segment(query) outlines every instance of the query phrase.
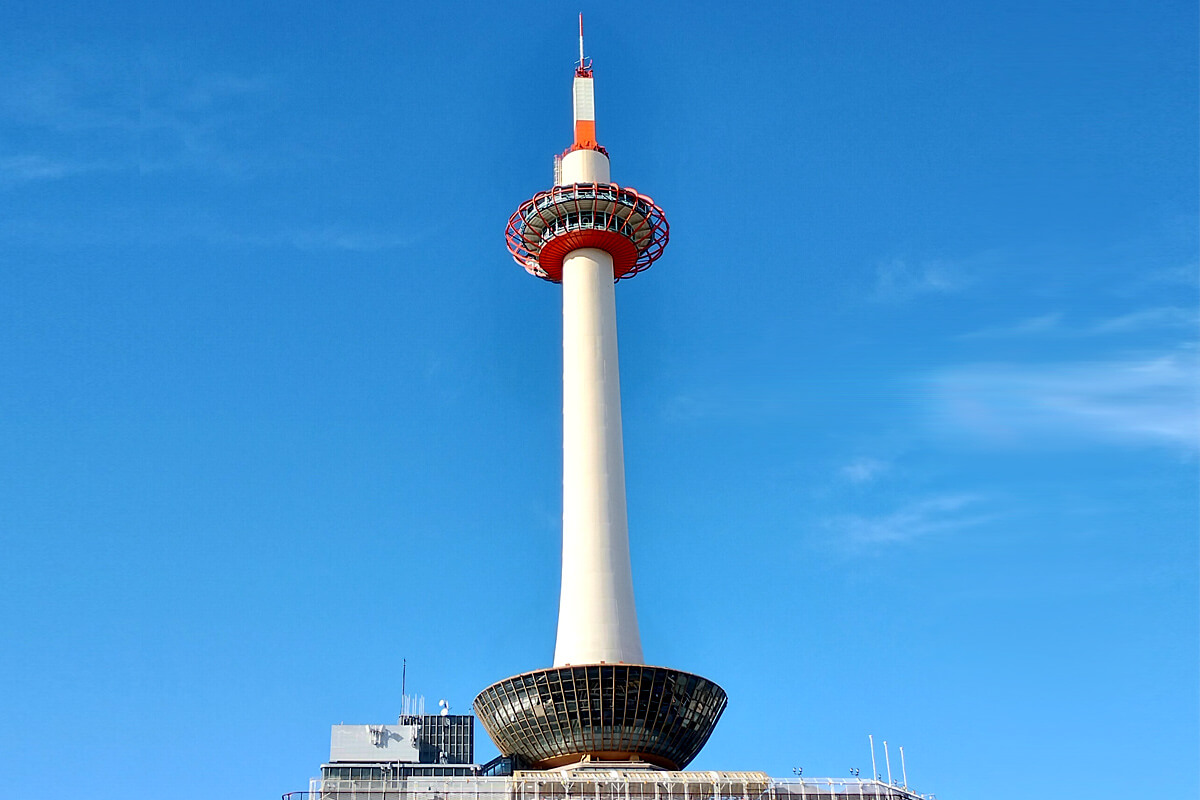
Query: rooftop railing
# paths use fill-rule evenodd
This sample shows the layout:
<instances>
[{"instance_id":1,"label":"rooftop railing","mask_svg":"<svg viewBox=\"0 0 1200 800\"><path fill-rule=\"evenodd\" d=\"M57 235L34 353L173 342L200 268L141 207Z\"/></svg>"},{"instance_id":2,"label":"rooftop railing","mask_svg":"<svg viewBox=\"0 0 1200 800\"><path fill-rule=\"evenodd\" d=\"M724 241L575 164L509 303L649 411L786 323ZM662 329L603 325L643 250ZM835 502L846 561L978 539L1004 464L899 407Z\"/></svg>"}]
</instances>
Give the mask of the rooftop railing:
<instances>
[{"instance_id":1,"label":"rooftop railing","mask_svg":"<svg viewBox=\"0 0 1200 800\"><path fill-rule=\"evenodd\" d=\"M520 777L472 778L414 778L394 780L343 780L311 779L309 791L285 793L282 800L936 800L934 795L919 794L915 790L877 780L854 778L831 778L755 779L754 773L676 772L649 773L631 778L624 774L607 775L602 771L582 773L545 772L545 778Z\"/></svg>"}]
</instances>

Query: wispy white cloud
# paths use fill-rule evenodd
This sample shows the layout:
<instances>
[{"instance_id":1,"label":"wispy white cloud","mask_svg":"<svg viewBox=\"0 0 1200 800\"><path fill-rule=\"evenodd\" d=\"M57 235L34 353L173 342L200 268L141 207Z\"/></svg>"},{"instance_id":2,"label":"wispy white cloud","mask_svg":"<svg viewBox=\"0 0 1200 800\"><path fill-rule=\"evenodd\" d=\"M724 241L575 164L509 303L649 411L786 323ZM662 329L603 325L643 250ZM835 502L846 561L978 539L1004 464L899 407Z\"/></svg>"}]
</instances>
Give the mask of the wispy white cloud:
<instances>
[{"instance_id":1,"label":"wispy white cloud","mask_svg":"<svg viewBox=\"0 0 1200 800\"><path fill-rule=\"evenodd\" d=\"M251 163L261 163L263 152L247 157L245 131L266 114L264 96L271 83L263 77L186 70L173 61L145 56L123 69L112 69L112 62L86 52L65 53L0 74L0 124L17 135L9 138L28 142L20 152L0 153L0 177L10 187L24 182L54 180L96 169L135 169L146 172L186 169L238 175Z\"/></svg>"},{"instance_id":2,"label":"wispy white cloud","mask_svg":"<svg viewBox=\"0 0 1200 800\"><path fill-rule=\"evenodd\" d=\"M153 246L197 242L224 247L245 248L274 248L315 251L376 252L410 247L442 232L437 224L421 229L406 229L395 226L375 227L344 222L310 226L281 226L264 224L232 226L226 221L207 215L160 214L133 226L117 212L93 221L72 219L30 220L0 219L0 244L37 244L60 249L122 245L134 240L142 245Z\"/></svg>"},{"instance_id":3,"label":"wispy white cloud","mask_svg":"<svg viewBox=\"0 0 1200 800\"><path fill-rule=\"evenodd\" d=\"M885 461L868 457L860 457L841 467L838 473L841 478L855 484L865 484L874 481L890 469L891 464Z\"/></svg>"},{"instance_id":4,"label":"wispy white cloud","mask_svg":"<svg viewBox=\"0 0 1200 800\"><path fill-rule=\"evenodd\" d=\"M1042 334L1060 329L1063 316L1062 312L1053 312L1045 314L1026 318L1010 324L984 328L963 334L958 338L1003 338L1028 336Z\"/></svg>"},{"instance_id":5,"label":"wispy white cloud","mask_svg":"<svg viewBox=\"0 0 1200 800\"><path fill-rule=\"evenodd\" d=\"M1158 329L1200 328L1200 309L1175 306L1157 306L1133 310L1116 316L1099 319L1084 323L1068 324L1064 312L1056 311L1025 318L1012 323L982 328L959 335L959 339L990 339L1027 337L1050 334L1066 337L1078 337L1112 335Z\"/></svg>"},{"instance_id":6,"label":"wispy white cloud","mask_svg":"<svg viewBox=\"0 0 1200 800\"><path fill-rule=\"evenodd\" d=\"M971 282L971 276L963 263L940 260L929 260L916 263L902 259L894 259L877 264L873 299L879 302L900 302L923 294L941 294L960 291Z\"/></svg>"},{"instance_id":7,"label":"wispy white cloud","mask_svg":"<svg viewBox=\"0 0 1200 800\"><path fill-rule=\"evenodd\" d=\"M71 165L64 161L53 160L39 155L25 155L0 157L0 182L13 183L46 178L56 178L61 177L74 171Z\"/></svg>"},{"instance_id":8,"label":"wispy white cloud","mask_svg":"<svg viewBox=\"0 0 1200 800\"><path fill-rule=\"evenodd\" d=\"M977 365L948 370L928 382L931 417L934 425L955 435L965 435L993 443L1022 445L1072 441L1117 442L1182 446L1191 449L1200 445L1200 359L1194 346L1165 352L1121 359L1028 365Z\"/></svg>"},{"instance_id":9,"label":"wispy white cloud","mask_svg":"<svg viewBox=\"0 0 1200 800\"><path fill-rule=\"evenodd\" d=\"M1200 263L1193 262L1185 264L1160 268L1151 271L1145 277L1148 281L1169 284L1178 284L1195 287L1200 283Z\"/></svg>"},{"instance_id":10,"label":"wispy white cloud","mask_svg":"<svg viewBox=\"0 0 1200 800\"><path fill-rule=\"evenodd\" d=\"M0 156L0 188L7 188L29 182L60 179L75 175L115 169L114 165L97 162L83 162L62 158L55 158L34 154Z\"/></svg>"},{"instance_id":11,"label":"wispy white cloud","mask_svg":"<svg viewBox=\"0 0 1200 800\"><path fill-rule=\"evenodd\" d=\"M976 527L996 519L998 514L988 508L985 495L972 493L950 493L923 498L909 502L890 512L874 515L851 514L835 516L826 521L826 528L836 536L839 544L855 551L862 551L889 545L902 545L935 535L948 535Z\"/></svg>"},{"instance_id":12,"label":"wispy white cloud","mask_svg":"<svg viewBox=\"0 0 1200 800\"><path fill-rule=\"evenodd\" d=\"M1180 304L1179 287L1200 288L1200 264L1196 260L1196 236L1194 218L1167 219L1140 235L1102 242L1091 240L1012 244L947 258L902 257L880 260L875 266L874 285L866 298L872 302L892 303L958 293L986 300L988 311L1020 298L1042 305L1053 304L1029 322L1046 324L1046 317L1062 308L1079 309L1089 298L1107 301L1118 298L1145 305Z\"/></svg>"},{"instance_id":13,"label":"wispy white cloud","mask_svg":"<svg viewBox=\"0 0 1200 800\"><path fill-rule=\"evenodd\" d=\"M1197 309L1172 306L1166 306L1138 310L1097 322L1088 331L1097 334L1124 333L1153 328L1194 328L1200 325L1200 313Z\"/></svg>"},{"instance_id":14,"label":"wispy white cloud","mask_svg":"<svg viewBox=\"0 0 1200 800\"><path fill-rule=\"evenodd\" d=\"M760 387L754 391L745 385L733 389L726 387L707 387L701 390L683 392L667 399L663 405L661 413L665 420L672 423L690 423L716 419L739 418L761 418L782 413L794 404L794 398L787 391Z\"/></svg>"},{"instance_id":15,"label":"wispy white cloud","mask_svg":"<svg viewBox=\"0 0 1200 800\"><path fill-rule=\"evenodd\" d=\"M239 234L225 233L218 236L223 243L270 247L279 246L305 250L338 250L356 252L373 252L408 247L423 238L428 234L407 234L402 232L364 229L340 225L329 225L313 228L291 228L271 233Z\"/></svg>"}]
</instances>

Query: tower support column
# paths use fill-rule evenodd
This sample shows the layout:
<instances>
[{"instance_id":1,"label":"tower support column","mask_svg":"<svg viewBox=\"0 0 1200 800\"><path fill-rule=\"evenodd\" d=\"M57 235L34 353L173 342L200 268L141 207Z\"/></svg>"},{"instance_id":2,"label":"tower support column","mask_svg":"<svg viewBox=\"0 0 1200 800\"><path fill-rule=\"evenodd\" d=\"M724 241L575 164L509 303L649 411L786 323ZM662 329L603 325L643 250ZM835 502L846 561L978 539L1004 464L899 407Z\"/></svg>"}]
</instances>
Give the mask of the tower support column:
<instances>
[{"instance_id":1,"label":"tower support column","mask_svg":"<svg viewBox=\"0 0 1200 800\"><path fill-rule=\"evenodd\" d=\"M644 663L635 609L628 541L613 270L613 258L608 252L591 247L571 251L563 262L563 534L562 579L555 664Z\"/></svg>"}]
</instances>

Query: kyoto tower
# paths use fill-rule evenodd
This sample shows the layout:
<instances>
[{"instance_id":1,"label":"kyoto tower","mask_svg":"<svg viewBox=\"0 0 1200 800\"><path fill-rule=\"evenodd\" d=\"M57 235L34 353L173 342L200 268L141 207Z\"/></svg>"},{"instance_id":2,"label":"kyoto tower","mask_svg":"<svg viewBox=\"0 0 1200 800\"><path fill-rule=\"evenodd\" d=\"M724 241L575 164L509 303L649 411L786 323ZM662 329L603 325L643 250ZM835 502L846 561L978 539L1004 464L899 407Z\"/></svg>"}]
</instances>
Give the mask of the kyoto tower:
<instances>
[{"instance_id":1,"label":"kyoto tower","mask_svg":"<svg viewBox=\"0 0 1200 800\"><path fill-rule=\"evenodd\" d=\"M521 204L507 224L506 237L511 256L532 275L563 286L563 523L562 580L554 666L511 677L485 689L474 701L475 711L503 755L518 757L528 767L545 769L598 760L682 770L695 756L710 736L728 700L717 684L691 673L645 664L636 614L628 543L614 284L646 269L663 253L670 231L663 212L649 197L611 182L608 152L597 142L592 65L584 55L581 18L578 62L573 80L574 142L556 162L555 185Z\"/></svg>"}]
</instances>

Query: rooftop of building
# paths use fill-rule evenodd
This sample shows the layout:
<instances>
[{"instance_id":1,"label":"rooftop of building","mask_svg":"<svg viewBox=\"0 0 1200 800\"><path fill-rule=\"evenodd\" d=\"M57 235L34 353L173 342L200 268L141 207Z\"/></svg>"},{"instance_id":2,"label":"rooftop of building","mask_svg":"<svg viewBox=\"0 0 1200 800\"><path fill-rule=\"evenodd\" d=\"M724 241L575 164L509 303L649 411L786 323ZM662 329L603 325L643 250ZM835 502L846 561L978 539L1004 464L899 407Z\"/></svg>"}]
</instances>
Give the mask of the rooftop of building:
<instances>
[{"instance_id":1,"label":"rooftop of building","mask_svg":"<svg viewBox=\"0 0 1200 800\"><path fill-rule=\"evenodd\" d=\"M848 800L853 797L874 800L935 800L935 796L919 794L912 788L864 778L800 777L781 779L750 771L663 771L642 769L630 770L594 765L589 768L555 771L520 771L506 777L416 777L388 780L348 780L312 779L308 791L283 794L284 800L352 800L407 800L573 800L687 800Z\"/></svg>"}]
</instances>

